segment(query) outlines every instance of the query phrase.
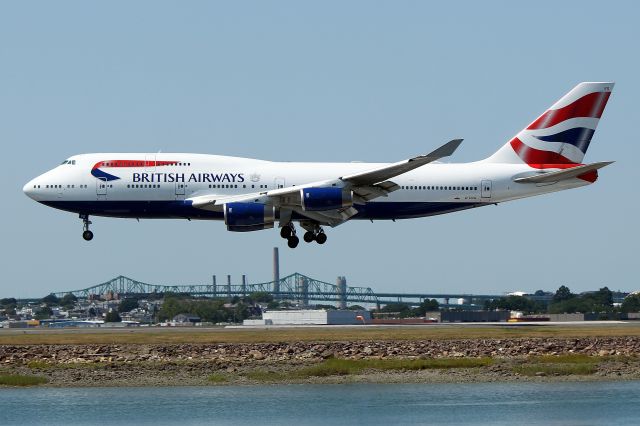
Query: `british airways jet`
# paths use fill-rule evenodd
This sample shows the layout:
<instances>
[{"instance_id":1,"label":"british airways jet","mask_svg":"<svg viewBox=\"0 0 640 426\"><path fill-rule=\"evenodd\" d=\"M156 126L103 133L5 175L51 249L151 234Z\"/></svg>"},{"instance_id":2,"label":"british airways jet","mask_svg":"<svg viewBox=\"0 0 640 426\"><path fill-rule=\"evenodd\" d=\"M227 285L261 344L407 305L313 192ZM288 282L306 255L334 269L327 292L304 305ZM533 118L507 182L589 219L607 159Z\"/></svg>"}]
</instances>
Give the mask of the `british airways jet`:
<instances>
[{"instance_id":1,"label":"british airways jet","mask_svg":"<svg viewBox=\"0 0 640 426\"><path fill-rule=\"evenodd\" d=\"M273 228L277 221L281 237L287 239L289 247L294 248L299 244L295 223L304 230L303 241L324 244L327 239L323 227L335 227L353 219L388 220L416 218L459 211L588 185L596 181L599 169L613 162L582 163L584 157L614 85L610 82L585 82L579 84L492 155L481 161L458 164L444 164L437 161L454 153L462 141L456 138L427 154L394 163L329 163L275 162L226 156L178 153L105 153L76 155L26 184L23 189L30 198L47 206L79 214L84 224L83 239L93 239L90 216L146 219L157 218L223 220L229 231L255 231Z\"/></svg>"}]
</instances>

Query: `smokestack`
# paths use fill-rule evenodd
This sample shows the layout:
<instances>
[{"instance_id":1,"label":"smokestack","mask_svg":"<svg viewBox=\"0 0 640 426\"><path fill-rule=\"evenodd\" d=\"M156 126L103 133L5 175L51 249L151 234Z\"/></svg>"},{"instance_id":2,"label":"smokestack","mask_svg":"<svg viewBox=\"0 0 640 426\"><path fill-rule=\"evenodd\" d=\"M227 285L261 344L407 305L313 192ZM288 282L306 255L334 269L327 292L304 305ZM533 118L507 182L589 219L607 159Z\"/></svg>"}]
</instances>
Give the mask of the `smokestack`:
<instances>
[{"instance_id":1,"label":"smokestack","mask_svg":"<svg viewBox=\"0 0 640 426\"><path fill-rule=\"evenodd\" d=\"M277 247L274 247L273 252L273 275L274 287L273 285L274 298L279 298L277 294L280 292L279 279L280 281L279 262L279 251Z\"/></svg>"},{"instance_id":2,"label":"smokestack","mask_svg":"<svg viewBox=\"0 0 640 426\"><path fill-rule=\"evenodd\" d=\"M212 294L214 298L217 297L217 290L216 275L213 275L212 278Z\"/></svg>"},{"instance_id":3,"label":"smokestack","mask_svg":"<svg viewBox=\"0 0 640 426\"><path fill-rule=\"evenodd\" d=\"M242 292L243 296L246 296L246 286L247 284L246 275L243 274L242 277Z\"/></svg>"},{"instance_id":4,"label":"smokestack","mask_svg":"<svg viewBox=\"0 0 640 426\"><path fill-rule=\"evenodd\" d=\"M227 296L230 300L231 298L231 275L227 275Z\"/></svg>"}]
</instances>

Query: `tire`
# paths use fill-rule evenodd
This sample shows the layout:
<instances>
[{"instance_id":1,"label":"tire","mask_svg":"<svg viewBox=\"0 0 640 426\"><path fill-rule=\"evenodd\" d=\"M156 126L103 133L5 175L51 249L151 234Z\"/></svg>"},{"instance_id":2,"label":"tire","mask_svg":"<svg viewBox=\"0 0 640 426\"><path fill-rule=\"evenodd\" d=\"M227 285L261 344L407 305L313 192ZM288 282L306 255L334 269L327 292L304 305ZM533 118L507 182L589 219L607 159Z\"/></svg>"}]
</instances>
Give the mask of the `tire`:
<instances>
[{"instance_id":1,"label":"tire","mask_svg":"<svg viewBox=\"0 0 640 426\"><path fill-rule=\"evenodd\" d=\"M318 244L323 244L327 241L327 237L325 233L322 232L318 234L315 239Z\"/></svg>"},{"instance_id":2,"label":"tire","mask_svg":"<svg viewBox=\"0 0 640 426\"><path fill-rule=\"evenodd\" d=\"M291 227L287 226L285 226L281 228L280 232L280 236L285 239L288 239L292 234L292 232Z\"/></svg>"},{"instance_id":3,"label":"tire","mask_svg":"<svg viewBox=\"0 0 640 426\"><path fill-rule=\"evenodd\" d=\"M306 231L303 237L303 238L305 242L309 243L314 241L316 237L314 233L310 231Z\"/></svg>"},{"instance_id":4,"label":"tire","mask_svg":"<svg viewBox=\"0 0 640 426\"><path fill-rule=\"evenodd\" d=\"M92 231L88 230L85 230L82 235L83 239L87 241L91 241L93 239L93 235Z\"/></svg>"},{"instance_id":5,"label":"tire","mask_svg":"<svg viewBox=\"0 0 640 426\"><path fill-rule=\"evenodd\" d=\"M292 237L288 238L288 246L291 248L295 248L298 246L299 242L299 238L296 236L290 236Z\"/></svg>"}]
</instances>

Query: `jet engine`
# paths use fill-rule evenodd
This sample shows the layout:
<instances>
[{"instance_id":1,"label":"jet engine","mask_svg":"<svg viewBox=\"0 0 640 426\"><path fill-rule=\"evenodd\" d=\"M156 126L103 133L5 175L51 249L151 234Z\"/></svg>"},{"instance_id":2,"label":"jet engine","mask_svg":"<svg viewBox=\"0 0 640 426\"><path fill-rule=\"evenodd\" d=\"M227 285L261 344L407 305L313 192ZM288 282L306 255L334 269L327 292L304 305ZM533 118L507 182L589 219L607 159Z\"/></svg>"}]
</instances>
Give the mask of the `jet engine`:
<instances>
[{"instance_id":1,"label":"jet engine","mask_svg":"<svg viewBox=\"0 0 640 426\"><path fill-rule=\"evenodd\" d=\"M238 202L234 203L228 203L224 204L224 218L228 231L245 232L269 229L274 227L275 217L275 210L274 206L256 203L247 203Z\"/></svg>"},{"instance_id":2,"label":"jet engine","mask_svg":"<svg viewBox=\"0 0 640 426\"><path fill-rule=\"evenodd\" d=\"M342 188L332 187L326 188L304 188L300 190L303 211L322 211L339 209L351 207L353 204L353 192Z\"/></svg>"}]
</instances>

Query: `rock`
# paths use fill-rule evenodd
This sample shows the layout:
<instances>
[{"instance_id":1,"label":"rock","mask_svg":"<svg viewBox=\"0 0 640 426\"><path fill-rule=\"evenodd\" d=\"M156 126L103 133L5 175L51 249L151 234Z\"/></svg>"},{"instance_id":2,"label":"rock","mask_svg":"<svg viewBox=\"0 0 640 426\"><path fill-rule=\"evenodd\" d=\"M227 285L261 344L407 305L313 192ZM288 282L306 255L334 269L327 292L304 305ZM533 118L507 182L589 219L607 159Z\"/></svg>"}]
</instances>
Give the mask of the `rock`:
<instances>
[{"instance_id":1,"label":"rock","mask_svg":"<svg viewBox=\"0 0 640 426\"><path fill-rule=\"evenodd\" d=\"M331 358L333 355L333 351L329 349L327 349L321 352L320 357L324 359Z\"/></svg>"},{"instance_id":2,"label":"rock","mask_svg":"<svg viewBox=\"0 0 640 426\"><path fill-rule=\"evenodd\" d=\"M547 375L545 372L539 371L540 372L536 372L535 375L535 376L539 377L543 377Z\"/></svg>"},{"instance_id":3,"label":"rock","mask_svg":"<svg viewBox=\"0 0 640 426\"><path fill-rule=\"evenodd\" d=\"M368 346L366 347L361 351L366 355L371 355L373 352L372 348Z\"/></svg>"},{"instance_id":4,"label":"rock","mask_svg":"<svg viewBox=\"0 0 640 426\"><path fill-rule=\"evenodd\" d=\"M260 351L256 350L251 350L249 353L249 354L253 359L258 360L262 360L266 357Z\"/></svg>"}]
</instances>

